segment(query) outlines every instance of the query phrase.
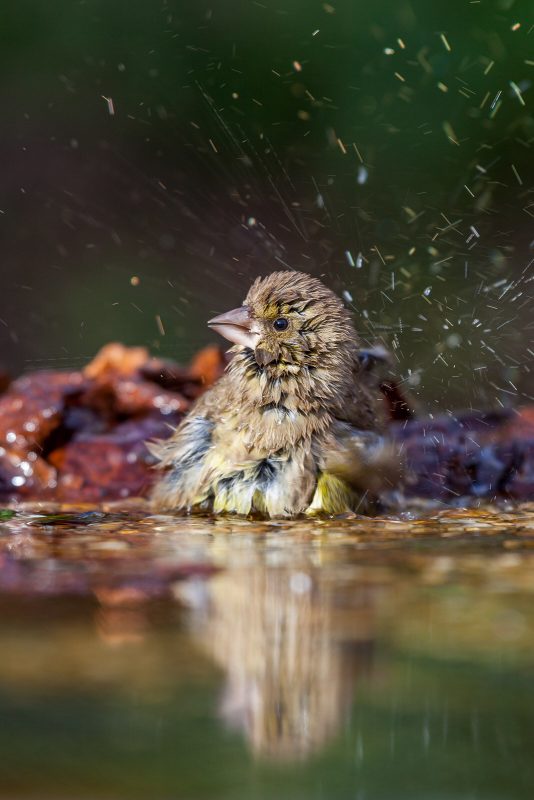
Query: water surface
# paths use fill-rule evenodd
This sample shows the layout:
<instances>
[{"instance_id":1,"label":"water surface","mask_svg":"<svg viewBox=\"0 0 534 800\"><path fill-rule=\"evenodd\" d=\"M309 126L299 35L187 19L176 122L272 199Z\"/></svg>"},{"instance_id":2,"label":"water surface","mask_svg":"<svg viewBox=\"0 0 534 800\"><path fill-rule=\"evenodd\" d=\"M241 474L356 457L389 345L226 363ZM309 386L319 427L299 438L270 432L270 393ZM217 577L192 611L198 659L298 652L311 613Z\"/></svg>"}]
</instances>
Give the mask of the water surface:
<instances>
[{"instance_id":1,"label":"water surface","mask_svg":"<svg viewBox=\"0 0 534 800\"><path fill-rule=\"evenodd\" d=\"M244 520L150 516L141 504L132 503L126 510L22 506L0 520L0 749L0 797L29 798L296 798L532 798L534 784L534 520L532 509L424 510L398 518L258 523Z\"/></svg>"}]
</instances>

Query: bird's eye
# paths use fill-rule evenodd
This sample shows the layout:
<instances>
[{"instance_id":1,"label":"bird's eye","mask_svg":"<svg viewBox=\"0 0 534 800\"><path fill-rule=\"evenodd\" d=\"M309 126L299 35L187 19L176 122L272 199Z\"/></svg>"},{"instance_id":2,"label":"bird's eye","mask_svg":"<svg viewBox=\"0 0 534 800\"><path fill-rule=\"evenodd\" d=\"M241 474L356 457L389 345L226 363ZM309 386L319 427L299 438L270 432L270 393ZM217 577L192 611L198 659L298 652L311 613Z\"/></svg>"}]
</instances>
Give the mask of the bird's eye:
<instances>
[{"instance_id":1,"label":"bird's eye","mask_svg":"<svg viewBox=\"0 0 534 800\"><path fill-rule=\"evenodd\" d=\"M289 324L288 320L283 317L281 317L274 320L273 325L274 329L277 331L283 331L287 329Z\"/></svg>"}]
</instances>

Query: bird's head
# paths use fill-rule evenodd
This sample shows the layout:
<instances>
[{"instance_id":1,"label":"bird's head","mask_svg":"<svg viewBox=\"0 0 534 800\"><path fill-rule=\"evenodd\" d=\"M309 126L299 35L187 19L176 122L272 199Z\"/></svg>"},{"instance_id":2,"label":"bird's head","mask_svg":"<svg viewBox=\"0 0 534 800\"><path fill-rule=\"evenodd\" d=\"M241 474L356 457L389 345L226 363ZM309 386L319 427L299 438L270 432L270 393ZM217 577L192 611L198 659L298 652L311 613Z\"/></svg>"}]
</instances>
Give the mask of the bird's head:
<instances>
[{"instance_id":1,"label":"bird's head","mask_svg":"<svg viewBox=\"0 0 534 800\"><path fill-rule=\"evenodd\" d=\"M293 372L300 367L331 369L337 366L347 366L347 355L352 361L352 355L358 347L358 339L349 314L338 297L319 280L304 273L293 271L280 271L256 280L250 289L241 307L215 317L207 323L213 329L238 346L252 352L257 365L274 373L286 370Z\"/></svg>"}]
</instances>

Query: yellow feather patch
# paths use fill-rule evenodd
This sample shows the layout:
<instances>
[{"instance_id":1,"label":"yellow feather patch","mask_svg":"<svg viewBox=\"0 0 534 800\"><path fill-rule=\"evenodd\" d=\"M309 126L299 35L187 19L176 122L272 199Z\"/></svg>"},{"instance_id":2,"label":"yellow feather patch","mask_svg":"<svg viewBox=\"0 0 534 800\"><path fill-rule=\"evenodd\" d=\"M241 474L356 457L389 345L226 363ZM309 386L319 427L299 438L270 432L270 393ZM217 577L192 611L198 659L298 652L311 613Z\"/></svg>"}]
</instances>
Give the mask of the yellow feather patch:
<instances>
[{"instance_id":1,"label":"yellow feather patch","mask_svg":"<svg viewBox=\"0 0 534 800\"><path fill-rule=\"evenodd\" d=\"M265 496L263 492L259 490L255 490L252 501L253 507L255 511L261 514L268 514L269 512L265 499Z\"/></svg>"},{"instance_id":2,"label":"yellow feather patch","mask_svg":"<svg viewBox=\"0 0 534 800\"><path fill-rule=\"evenodd\" d=\"M327 473L321 473L319 477L316 489L311 503L305 513L309 514L324 513L334 515L345 513L355 509L360 499L360 498L351 488L348 484L334 475Z\"/></svg>"}]
</instances>

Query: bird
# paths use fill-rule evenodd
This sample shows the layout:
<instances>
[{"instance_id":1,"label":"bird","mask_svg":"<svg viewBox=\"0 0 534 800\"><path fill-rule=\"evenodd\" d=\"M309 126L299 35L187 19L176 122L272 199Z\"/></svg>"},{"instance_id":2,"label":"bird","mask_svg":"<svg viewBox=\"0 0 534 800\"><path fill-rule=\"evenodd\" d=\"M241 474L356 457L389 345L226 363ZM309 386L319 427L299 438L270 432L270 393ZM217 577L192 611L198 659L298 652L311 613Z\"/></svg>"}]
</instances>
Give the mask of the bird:
<instances>
[{"instance_id":1,"label":"bird","mask_svg":"<svg viewBox=\"0 0 534 800\"><path fill-rule=\"evenodd\" d=\"M318 278L294 270L278 271L256 279L240 307L210 319L207 326L231 342L231 359L222 377L202 395L168 440L152 443L151 449L162 472L152 491L151 504L156 512L207 512L269 518L290 518L302 515L341 515L370 509L381 492L395 486L399 479L398 459L384 436L383 400L369 364L373 362L372 354L363 348L349 312L339 297Z\"/></svg>"}]
</instances>

